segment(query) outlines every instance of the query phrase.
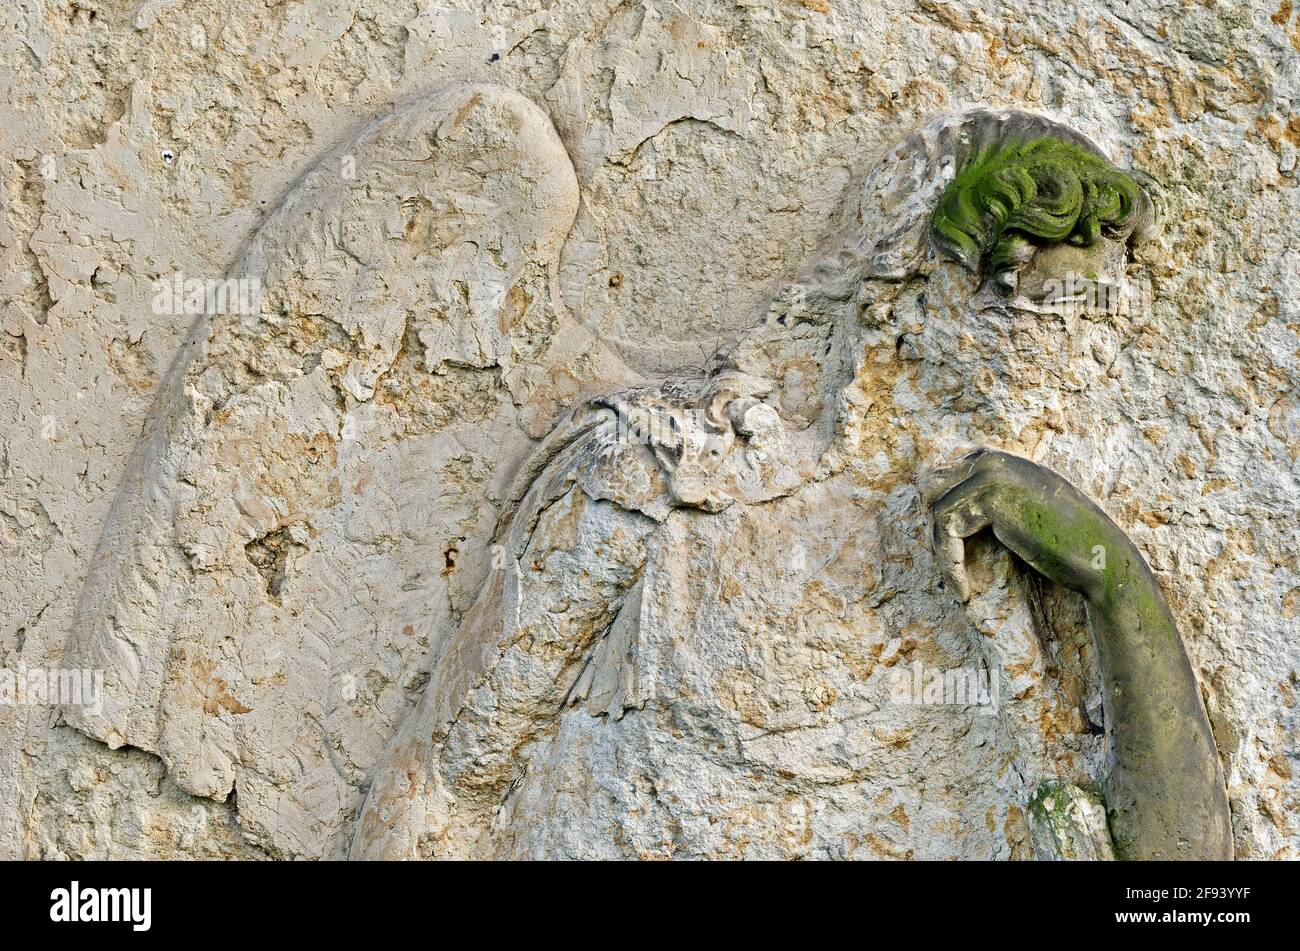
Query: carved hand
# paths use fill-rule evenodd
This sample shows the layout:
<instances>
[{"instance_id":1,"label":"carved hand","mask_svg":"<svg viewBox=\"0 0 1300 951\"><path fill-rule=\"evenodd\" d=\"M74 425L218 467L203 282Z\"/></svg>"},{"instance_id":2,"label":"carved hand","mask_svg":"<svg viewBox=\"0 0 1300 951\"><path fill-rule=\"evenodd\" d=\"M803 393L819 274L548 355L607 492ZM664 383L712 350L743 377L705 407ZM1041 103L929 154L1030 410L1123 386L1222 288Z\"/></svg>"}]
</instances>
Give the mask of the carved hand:
<instances>
[{"instance_id":1,"label":"carved hand","mask_svg":"<svg viewBox=\"0 0 1300 951\"><path fill-rule=\"evenodd\" d=\"M971 595L964 565L964 539L988 527L1015 554L1044 576L1084 596L1098 650L1111 766L1104 783L1111 832L1119 857L1135 859L1226 859L1232 856L1231 826L1224 782L1214 741L1196 681L1160 586L1138 549L1098 506L1060 476L1024 458L980 449L939 475L942 494L933 502L934 546L945 581L964 603Z\"/></svg>"}]
</instances>

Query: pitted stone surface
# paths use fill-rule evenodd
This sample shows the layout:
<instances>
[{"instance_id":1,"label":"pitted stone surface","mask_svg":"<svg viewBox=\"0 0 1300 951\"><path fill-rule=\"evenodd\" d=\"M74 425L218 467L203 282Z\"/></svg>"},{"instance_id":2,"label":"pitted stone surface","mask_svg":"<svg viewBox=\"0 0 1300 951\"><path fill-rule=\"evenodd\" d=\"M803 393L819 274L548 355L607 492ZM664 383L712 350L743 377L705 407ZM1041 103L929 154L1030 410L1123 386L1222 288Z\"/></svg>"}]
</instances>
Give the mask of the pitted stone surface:
<instances>
[{"instance_id":1,"label":"pitted stone surface","mask_svg":"<svg viewBox=\"0 0 1300 951\"><path fill-rule=\"evenodd\" d=\"M1226 773L1238 858L1299 858L1300 684L1300 315L1296 241L1300 20L1289 4L1100 5L812 0L800 3L439 3L46 3L7 6L0 106L0 667L101 666L112 674L102 711L0 706L0 855L7 857L337 857L367 849L414 856L1032 857L1028 799L1044 780L1085 785L1100 769L1100 708L1086 620L1076 597L1037 584L993 544L971 546L972 600L964 609L939 587L922 505L924 471L971 443L996 445L1051 466L1098 502L1134 539L1160 577L1200 682ZM924 231L888 232L919 194L906 153L889 167L887 150L937 115L982 106L1040 111L1091 137L1112 160L1156 180L1165 229L1128 266L1147 301L1122 317L1056 314L964 321L971 277L941 262L914 274ZM387 803L392 835L354 841L366 797L390 767L400 727L432 696L443 737L417 809ZM155 312L155 280L257 276L265 292L260 319ZM897 702L897 672L992 665L1004 674L999 711ZM870 260L881 285L855 302L852 329L819 298L852 261ZM609 434L632 417L654 421L660 444L621 449ZM495 583L512 628L472 614Z\"/></svg>"}]
</instances>

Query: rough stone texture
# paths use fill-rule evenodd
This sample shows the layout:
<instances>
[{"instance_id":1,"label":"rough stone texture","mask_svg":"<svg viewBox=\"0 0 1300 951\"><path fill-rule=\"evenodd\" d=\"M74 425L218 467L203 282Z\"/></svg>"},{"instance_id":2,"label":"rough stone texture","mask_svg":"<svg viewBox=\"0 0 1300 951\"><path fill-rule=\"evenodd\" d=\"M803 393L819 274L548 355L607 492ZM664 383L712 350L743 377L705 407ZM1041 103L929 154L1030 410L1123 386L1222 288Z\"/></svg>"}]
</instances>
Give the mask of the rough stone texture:
<instances>
[{"instance_id":1,"label":"rough stone texture","mask_svg":"<svg viewBox=\"0 0 1300 951\"><path fill-rule=\"evenodd\" d=\"M1226 772L1238 858L1296 858L1300 655L1300 413L1296 215L1300 20L1289 4L782 3L489 3L472 12L429 3L24 2L5 6L0 237L0 667L105 666L111 682L103 711L0 706L0 855L22 857L448 855L554 856L1031 857L1030 794L1045 780L1087 785L1102 767L1095 662L1078 599L1039 584L991 543L971 546L975 596L965 609L940 587L921 500L925 470L969 444L996 445L1048 464L1090 495L1133 537L1160 576L1202 686ZM970 275L934 261L856 298L851 318L819 298L842 273L819 266L860 253L898 209L860 183L898 140L933 117L977 105L1024 108L1057 117L1159 183L1165 228L1129 269L1154 294L1128 316L969 321ZM728 399L746 398L744 452L688 429L668 477L650 454L576 467L573 447L600 448L618 419L662 419L683 403L709 409L720 383L690 382L725 364ZM261 319L155 314L152 281L177 273L204 278L259 276L266 286ZM891 702L893 673L918 661L931 670L989 664L1002 678L999 711ZM399 754L436 737L400 723L442 730L409 776ZM516 604L508 630L477 604Z\"/></svg>"},{"instance_id":2,"label":"rough stone texture","mask_svg":"<svg viewBox=\"0 0 1300 951\"><path fill-rule=\"evenodd\" d=\"M1105 806L1096 792L1055 781L1048 781L1038 788L1030 798L1028 811L1035 848L1035 858L1042 860L1070 860L1103 861L1114 859L1113 846L1107 824Z\"/></svg>"}]
</instances>

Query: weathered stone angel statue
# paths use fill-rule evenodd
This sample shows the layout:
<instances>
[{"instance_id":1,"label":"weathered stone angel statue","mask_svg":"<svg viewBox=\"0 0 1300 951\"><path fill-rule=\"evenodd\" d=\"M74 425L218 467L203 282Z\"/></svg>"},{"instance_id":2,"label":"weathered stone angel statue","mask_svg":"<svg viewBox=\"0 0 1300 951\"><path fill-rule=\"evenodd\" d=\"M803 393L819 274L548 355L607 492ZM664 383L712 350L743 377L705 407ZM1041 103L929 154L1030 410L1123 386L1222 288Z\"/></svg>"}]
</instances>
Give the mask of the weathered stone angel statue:
<instances>
[{"instance_id":1,"label":"weathered stone angel statue","mask_svg":"<svg viewBox=\"0 0 1300 951\"><path fill-rule=\"evenodd\" d=\"M243 833L272 855L376 858L611 857L1220 858L1233 850L1223 775L1195 677L1159 583L1138 549L1098 506L1124 439L1089 427L1124 396L1112 367L1133 321L1128 252L1156 226L1155 195L1076 132L1035 115L977 111L940 118L887 151L846 202L822 252L800 268L749 330L697 372L643 380L560 303L561 252L580 197L565 151L543 112L500 87L470 87L417 103L377 123L302 178L230 272L263 282L260 314L211 318L195 328L112 514L83 599L74 662L110 670L103 710L68 709L67 719L91 736L156 752L188 793L237 801ZM973 704L898 687L956 670L986 671L996 702Z\"/></svg>"}]
</instances>

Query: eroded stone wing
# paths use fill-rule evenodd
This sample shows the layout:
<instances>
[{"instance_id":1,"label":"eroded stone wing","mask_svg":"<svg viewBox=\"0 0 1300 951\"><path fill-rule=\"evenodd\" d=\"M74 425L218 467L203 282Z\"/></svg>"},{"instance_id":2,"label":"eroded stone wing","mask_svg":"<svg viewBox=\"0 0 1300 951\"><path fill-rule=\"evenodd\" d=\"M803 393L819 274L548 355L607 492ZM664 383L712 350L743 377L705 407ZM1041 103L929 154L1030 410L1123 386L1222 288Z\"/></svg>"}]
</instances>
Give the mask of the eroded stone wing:
<instances>
[{"instance_id":1,"label":"eroded stone wing","mask_svg":"<svg viewBox=\"0 0 1300 951\"><path fill-rule=\"evenodd\" d=\"M107 670L104 707L65 710L69 723L114 747L129 744L161 755L178 785L195 795L224 799L237 790L241 823L250 837L276 855L328 857L344 849L344 827L393 724L418 695L429 649L467 607L484 574L496 503L530 444L585 387L605 388L631 379L621 363L560 311L552 291L556 258L577 210L578 183L548 116L525 98L496 86L455 88L397 111L371 126L305 174L253 237L228 275L261 291L256 309L204 315L175 366L106 527L83 597L68 662Z\"/></svg>"}]
</instances>

